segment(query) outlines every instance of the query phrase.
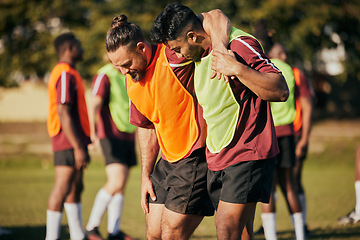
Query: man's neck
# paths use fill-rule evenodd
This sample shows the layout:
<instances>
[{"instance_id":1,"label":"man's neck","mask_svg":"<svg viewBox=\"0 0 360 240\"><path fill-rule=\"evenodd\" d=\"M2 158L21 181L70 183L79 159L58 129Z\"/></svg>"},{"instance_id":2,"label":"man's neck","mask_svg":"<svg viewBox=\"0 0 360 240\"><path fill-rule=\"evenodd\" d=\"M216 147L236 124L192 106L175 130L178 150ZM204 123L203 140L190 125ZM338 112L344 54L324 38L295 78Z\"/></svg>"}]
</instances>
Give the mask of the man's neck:
<instances>
[{"instance_id":1,"label":"man's neck","mask_svg":"<svg viewBox=\"0 0 360 240\"><path fill-rule=\"evenodd\" d=\"M201 46L204 50L203 57L207 55L208 55L211 50L211 40L209 35L204 32L202 33L204 34L198 35L203 38L200 45L201 45Z\"/></svg>"},{"instance_id":2,"label":"man's neck","mask_svg":"<svg viewBox=\"0 0 360 240\"><path fill-rule=\"evenodd\" d=\"M155 55L157 49L157 45L153 45L148 42L145 43L147 49L146 52L147 62L147 66L149 66L152 62Z\"/></svg>"},{"instance_id":3,"label":"man's neck","mask_svg":"<svg viewBox=\"0 0 360 240\"><path fill-rule=\"evenodd\" d=\"M63 56L59 58L59 62L62 62L67 63L71 66L74 67L76 63L77 62L72 59L66 56Z\"/></svg>"},{"instance_id":4,"label":"man's neck","mask_svg":"<svg viewBox=\"0 0 360 240\"><path fill-rule=\"evenodd\" d=\"M203 37L205 37L203 43L202 42L202 47L206 50L210 48L211 46L211 41L210 37L206 34L207 35Z\"/></svg>"}]
</instances>

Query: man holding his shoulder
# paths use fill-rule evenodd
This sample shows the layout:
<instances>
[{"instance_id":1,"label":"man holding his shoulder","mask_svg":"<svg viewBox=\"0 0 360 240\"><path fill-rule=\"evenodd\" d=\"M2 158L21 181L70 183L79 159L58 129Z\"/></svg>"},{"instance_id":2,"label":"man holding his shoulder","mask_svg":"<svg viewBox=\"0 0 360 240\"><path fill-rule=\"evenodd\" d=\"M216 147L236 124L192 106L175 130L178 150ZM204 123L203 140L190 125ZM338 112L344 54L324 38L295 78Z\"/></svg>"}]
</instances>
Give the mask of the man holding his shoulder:
<instances>
[{"instance_id":1,"label":"man holding his shoulder","mask_svg":"<svg viewBox=\"0 0 360 240\"><path fill-rule=\"evenodd\" d=\"M269 101L285 101L288 96L288 90L285 80L279 71L265 55L259 42L252 36L238 29L233 29L228 40L230 51L226 52L211 51L213 40L204 30L201 23L191 9L185 6L177 4L169 4L157 18L151 31L151 39L157 43L163 43L179 55L195 62L194 85L196 96L203 110L203 115L207 123L206 156L209 169L207 177L208 190L213 204L217 210L215 221L218 239L253 239L253 225L255 210L257 202L269 202L275 158L279 151L270 109ZM234 77L227 81L219 81L211 78L213 69L225 75Z\"/></svg>"}]
</instances>

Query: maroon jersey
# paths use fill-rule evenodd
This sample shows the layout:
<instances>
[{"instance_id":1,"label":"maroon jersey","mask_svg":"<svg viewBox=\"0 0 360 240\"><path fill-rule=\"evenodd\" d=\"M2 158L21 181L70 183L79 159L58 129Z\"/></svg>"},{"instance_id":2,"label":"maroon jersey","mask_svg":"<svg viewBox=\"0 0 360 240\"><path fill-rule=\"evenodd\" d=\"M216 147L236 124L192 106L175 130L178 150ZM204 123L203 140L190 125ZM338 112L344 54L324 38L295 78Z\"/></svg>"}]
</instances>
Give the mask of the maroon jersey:
<instances>
[{"instance_id":1,"label":"maroon jersey","mask_svg":"<svg viewBox=\"0 0 360 240\"><path fill-rule=\"evenodd\" d=\"M56 87L56 100L57 104L65 104L69 105L70 109L70 114L74 124L76 133L79 138L85 149L90 142L90 137L86 136L82 129L78 112L78 99L77 94L75 77L69 73L64 71L57 82ZM65 134L61 128L59 133L55 136L51 138L52 140L52 148L54 152L64 150L73 149L73 147L69 141Z\"/></svg>"},{"instance_id":2,"label":"maroon jersey","mask_svg":"<svg viewBox=\"0 0 360 240\"><path fill-rule=\"evenodd\" d=\"M262 100L253 93L250 96L242 105L236 131L232 142L218 153L212 153L208 150L206 150L208 166L210 170L215 171L221 170L231 165L244 161L251 161L271 158L276 156L279 152L275 131L270 108L269 102ZM230 43L230 48L235 54L238 61L255 70L260 72L275 73L281 72L275 67L264 53L259 43L253 37L240 37ZM238 80L234 79L229 81L231 87L235 97L239 103L250 90Z\"/></svg>"},{"instance_id":3,"label":"maroon jersey","mask_svg":"<svg viewBox=\"0 0 360 240\"><path fill-rule=\"evenodd\" d=\"M279 137L283 137L290 136L294 135L294 128L293 123L292 123L285 125L275 126L276 136Z\"/></svg>"},{"instance_id":4,"label":"maroon jersey","mask_svg":"<svg viewBox=\"0 0 360 240\"><path fill-rule=\"evenodd\" d=\"M195 64L194 63L184 58L178 58L174 52L167 48L166 49L166 55L170 65L178 79L189 93L194 96L195 94L194 89L194 84L193 77ZM196 142L192 148L185 157L190 155L195 150L205 146L206 132L206 124L203 118L202 113L202 109L198 103L195 97L194 97L195 109L196 113L195 114L196 118L199 128L199 136ZM144 115L139 112L135 106L131 102L130 113L130 123L136 126L144 128L154 128L154 125ZM151 46L156 49L159 46L155 45ZM176 131L176 123L174 123L174 131ZM166 159L165 156L162 156L163 159ZM155 51L152 52L155 53Z\"/></svg>"},{"instance_id":5,"label":"maroon jersey","mask_svg":"<svg viewBox=\"0 0 360 240\"><path fill-rule=\"evenodd\" d=\"M110 95L110 80L106 74L99 74L94 77L93 82L92 96L98 96L102 98L103 102L102 106L99 108L99 112L97 113L99 117L96 124L96 129L99 139L112 138L116 138L129 141L134 141L135 137L135 133L128 133L120 131L117 127L112 118L109 107Z\"/></svg>"}]
</instances>

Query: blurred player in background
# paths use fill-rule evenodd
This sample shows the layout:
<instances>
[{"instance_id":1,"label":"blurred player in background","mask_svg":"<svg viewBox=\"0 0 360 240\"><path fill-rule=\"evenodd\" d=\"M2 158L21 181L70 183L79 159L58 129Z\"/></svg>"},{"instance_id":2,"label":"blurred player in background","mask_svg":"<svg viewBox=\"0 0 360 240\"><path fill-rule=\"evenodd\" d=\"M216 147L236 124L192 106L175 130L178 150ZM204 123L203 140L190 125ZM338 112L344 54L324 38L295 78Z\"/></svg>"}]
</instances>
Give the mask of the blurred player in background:
<instances>
[{"instance_id":1,"label":"blurred player in background","mask_svg":"<svg viewBox=\"0 0 360 240\"><path fill-rule=\"evenodd\" d=\"M81 240L86 238L82 226L82 214L80 197L83 189L83 172L90 160L86 146L90 143L90 130L84 88L82 79L79 73L75 68L76 63L82 60L83 52L80 41L71 33L66 33L57 37L54 42L57 53L59 57L59 61L52 71L50 77L48 84L49 102L49 109L47 125L48 132L52 141L52 147L54 154L55 176L55 184L49 197L48 203L46 229L46 240L51 240L60 239L60 233L63 205L67 215L70 232L70 236L72 240Z\"/></svg>"},{"instance_id":2,"label":"blurred player in background","mask_svg":"<svg viewBox=\"0 0 360 240\"><path fill-rule=\"evenodd\" d=\"M314 91L310 83L303 72L299 69L295 67L291 67L293 72L295 80L295 105L296 111L295 118L293 122L294 127L295 143L296 144L295 149L296 163L294 168L294 172L295 186L298 193L299 201L301 205L306 236L309 236L310 232L308 228L306 218L307 214L307 210L306 197L304 189L302 182L302 173L304 161L307 155L308 147L310 136L312 122L313 108L313 103L315 95Z\"/></svg>"},{"instance_id":3,"label":"blurred player in background","mask_svg":"<svg viewBox=\"0 0 360 240\"><path fill-rule=\"evenodd\" d=\"M91 139L93 144L98 145L100 141L103 154L105 158L107 181L105 185L99 190L95 199L89 220L86 229L86 233L89 240L97 240L102 238L99 232L98 227L105 212L108 211L108 221L107 225L108 235L108 239L132 239L120 230L121 217L123 212L124 196L124 192L129 173L130 167L136 165L135 143L134 145L136 127L129 123L129 101L125 84L125 76L110 63L108 63L99 70L93 81L92 96L90 107L90 113L89 117L90 121Z\"/></svg>"},{"instance_id":4,"label":"blurred player in background","mask_svg":"<svg viewBox=\"0 0 360 240\"><path fill-rule=\"evenodd\" d=\"M356 154L355 173L355 198L356 196L355 208L350 213L345 216L341 218L339 218L338 223L343 225L346 224L355 224L360 222L360 146L358 146L357 149Z\"/></svg>"}]
</instances>

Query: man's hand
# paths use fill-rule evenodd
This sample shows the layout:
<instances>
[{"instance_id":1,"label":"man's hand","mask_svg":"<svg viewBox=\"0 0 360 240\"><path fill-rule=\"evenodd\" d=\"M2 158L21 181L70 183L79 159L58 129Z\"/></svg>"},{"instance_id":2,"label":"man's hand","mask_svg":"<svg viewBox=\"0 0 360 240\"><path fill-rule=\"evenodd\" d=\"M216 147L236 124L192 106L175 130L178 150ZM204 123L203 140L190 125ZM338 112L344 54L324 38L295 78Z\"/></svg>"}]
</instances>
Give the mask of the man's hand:
<instances>
[{"instance_id":1,"label":"man's hand","mask_svg":"<svg viewBox=\"0 0 360 240\"><path fill-rule=\"evenodd\" d=\"M95 134L92 133L90 137L91 141L92 142L88 145L88 149L95 150L97 150L97 148L100 144L100 141L97 135L98 134L93 133Z\"/></svg>"},{"instance_id":2,"label":"man's hand","mask_svg":"<svg viewBox=\"0 0 360 240\"><path fill-rule=\"evenodd\" d=\"M143 210L145 214L149 213L149 207L148 196L154 201L156 200L156 196L154 192L152 183L149 177L142 177L141 192L141 205Z\"/></svg>"},{"instance_id":3,"label":"man's hand","mask_svg":"<svg viewBox=\"0 0 360 240\"><path fill-rule=\"evenodd\" d=\"M299 159L305 155L306 153L307 146L308 144L306 140L301 138L298 142L296 146L295 152L296 156L296 159Z\"/></svg>"},{"instance_id":4,"label":"man's hand","mask_svg":"<svg viewBox=\"0 0 360 240\"><path fill-rule=\"evenodd\" d=\"M87 166L90 161L90 159L88 155L83 148L74 148L75 167L78 170L82 170L86 169Z\"/></svg>"},{"instance_id":5,"label":"man's hand","mask_svg":"<svg viewBox=\"0 0 360 240\"><path fill-rule=\"evenodd\" d=\"M212 79L216 77L219 81L221 79L222 73L213 69L213 70L212 74L210 78ZM228 50L224 47L219 48L213 49L213 54L214 56L214 52L228 54ZM229 78L234 79L234 78L232 75L231 77L226 75L224 75L224 80L226 83L229 82Z\"/></svg>"},{"instance_id":6,"label":"man's hand","mask_svg":"<svg viewBox=\"0 0 360 240\"><path fill-rule=\"evenodd\" d=\"M230 81L228 76L231 76L231 80L232 79L236 78L233 76L236 75L236 68L233 67L237 65L238 65L238 61L236 59L234 54L231 50L223 51L216 51L214 50L212 54L213 54L212 63L211 69L214 71L212 76L210 78L214 78L216 75L219 80L221 78L221 74L223 74L226 82ZM214 75L214 72L218 73Z\"/></svg>"}]
</instances>

